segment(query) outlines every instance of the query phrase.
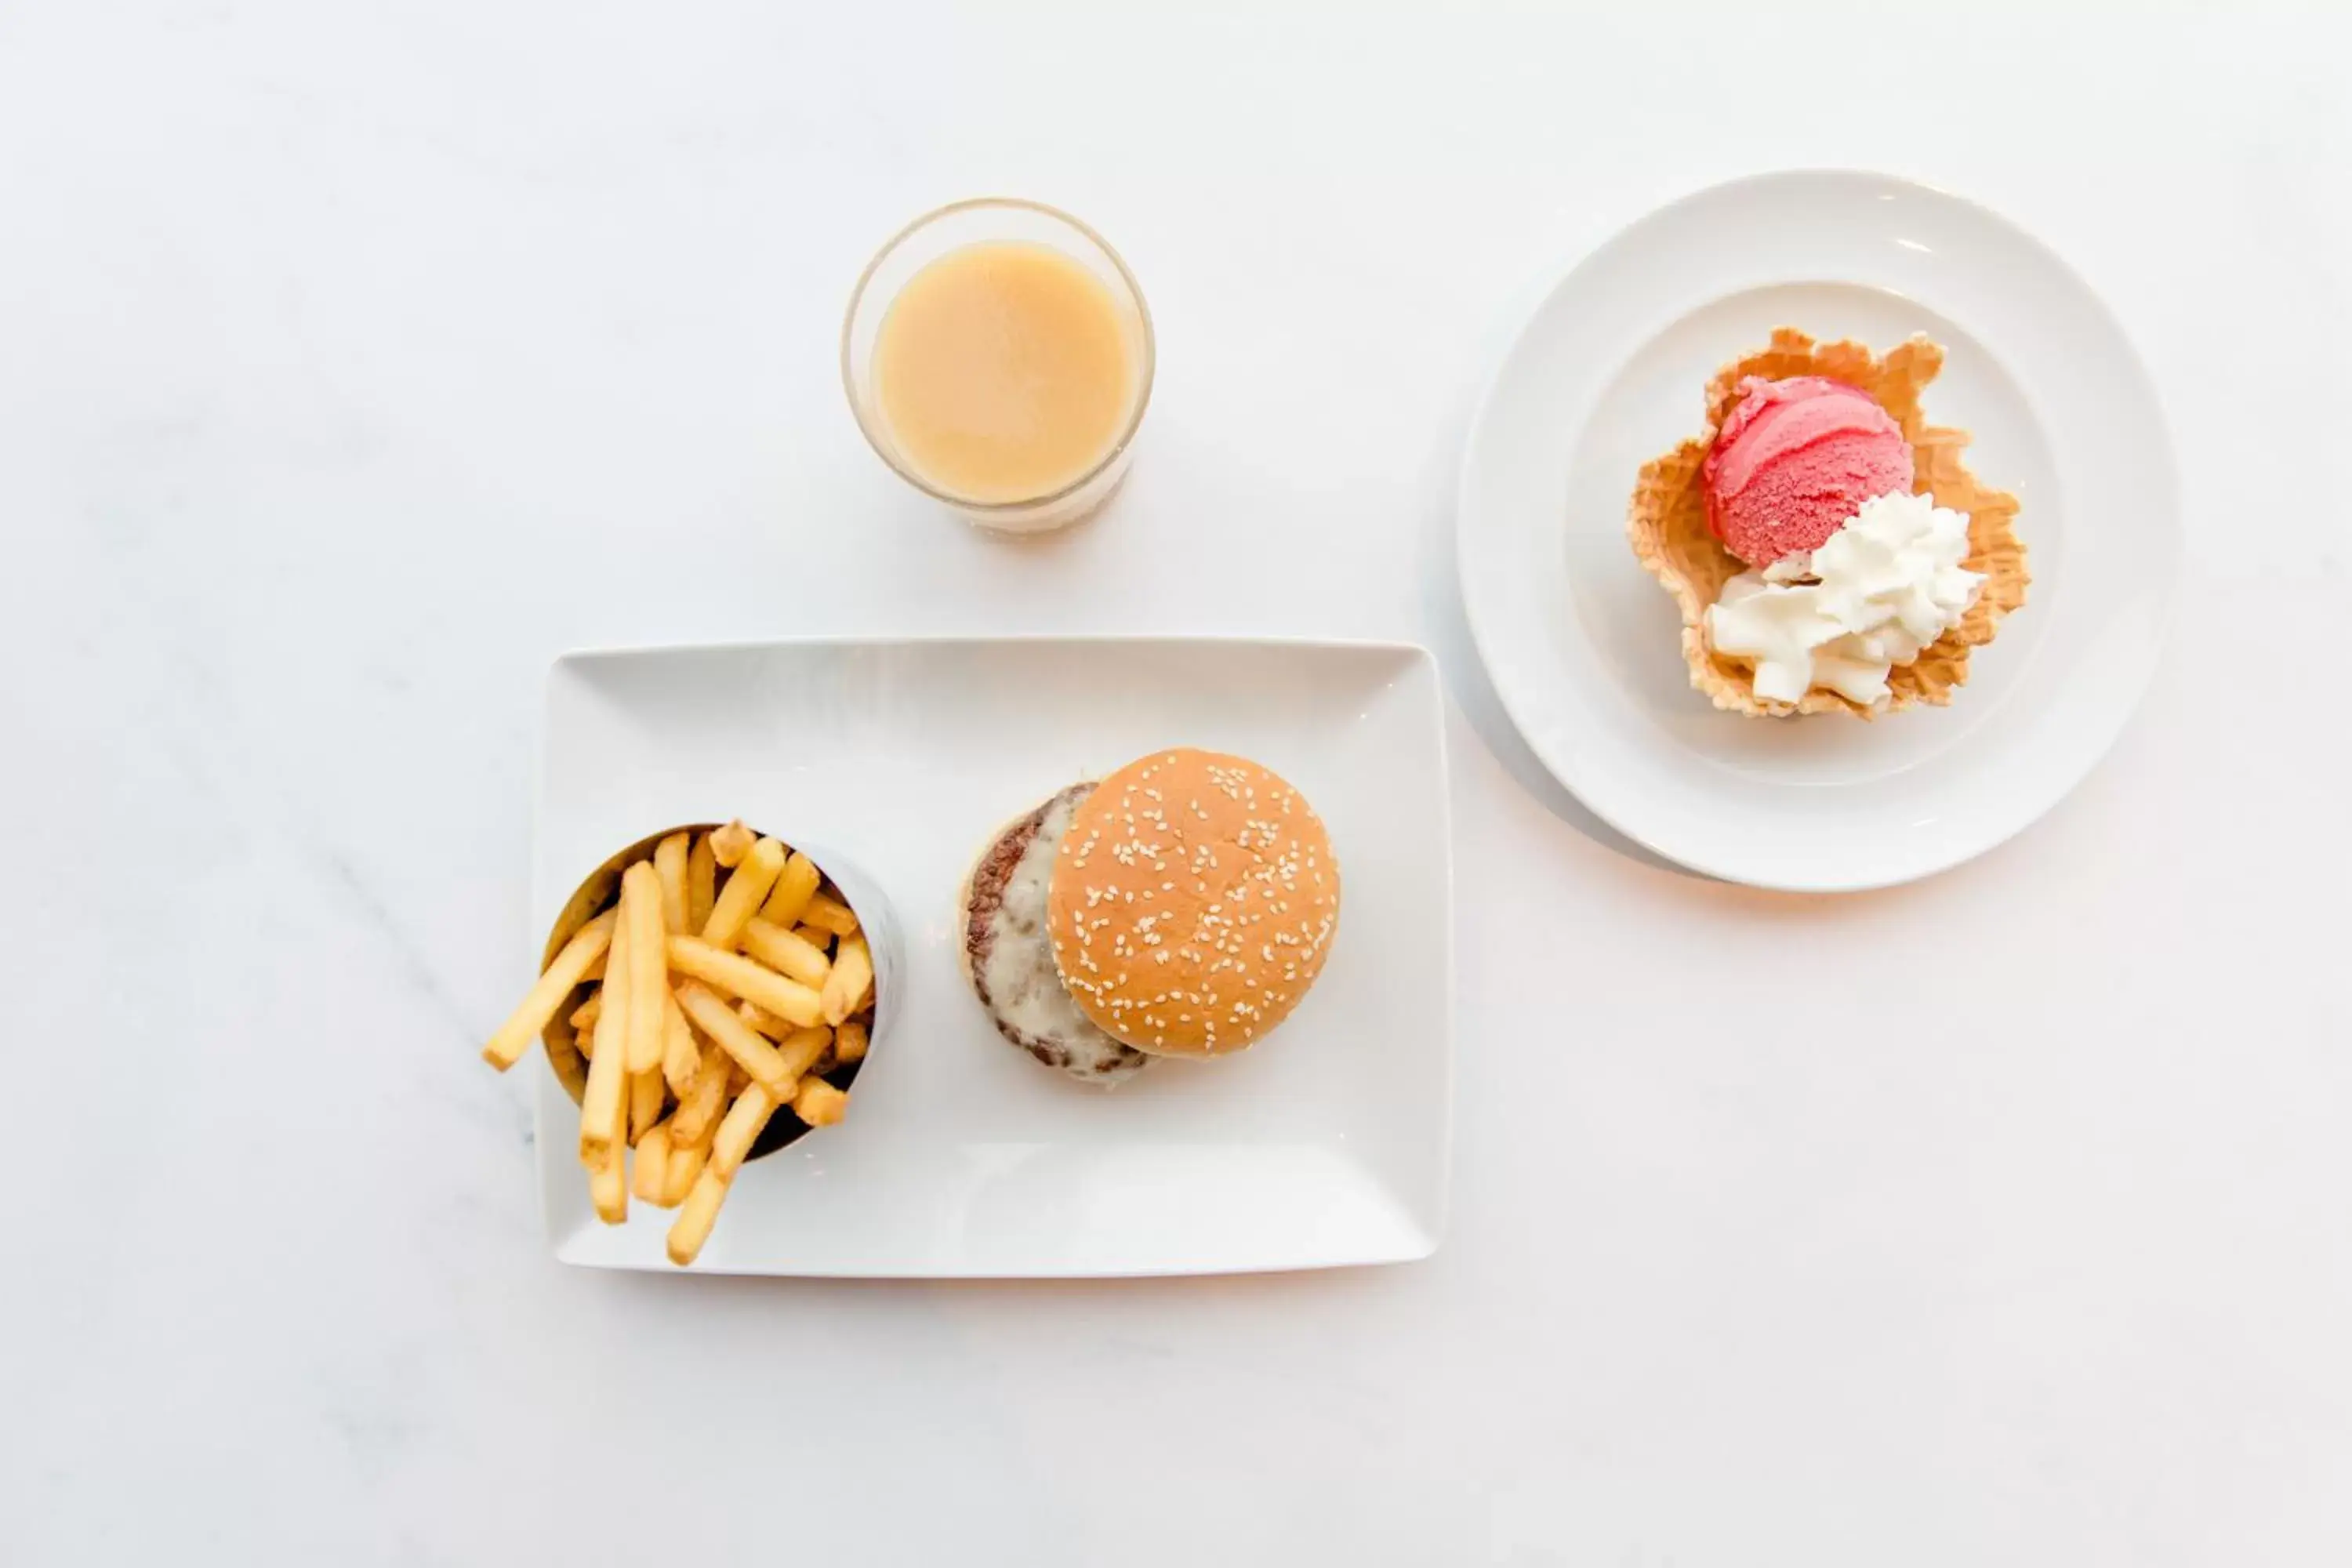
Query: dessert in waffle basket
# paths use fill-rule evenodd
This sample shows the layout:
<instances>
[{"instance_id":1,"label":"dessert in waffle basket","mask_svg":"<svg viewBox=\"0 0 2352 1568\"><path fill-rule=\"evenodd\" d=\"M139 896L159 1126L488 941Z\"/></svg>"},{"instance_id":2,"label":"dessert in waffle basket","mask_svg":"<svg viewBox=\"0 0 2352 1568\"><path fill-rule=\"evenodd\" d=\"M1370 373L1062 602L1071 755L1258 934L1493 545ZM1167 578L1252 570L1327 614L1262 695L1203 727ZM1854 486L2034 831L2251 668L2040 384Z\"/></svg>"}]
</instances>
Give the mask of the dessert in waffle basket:
<instances>
[{"instance_id":1,"label":"dessert in waffle basket","mask_svg":"<svg viewBox=\"0 0 2352 1568\"><path fill-rule=\"evenodd\" d=\"M1643 466L1629 508L1628 533L1637 557L1677 603L1692 684L1722 710L1757 717L1844 712L1867 719L1918 704L1945 705L1968 677L1970 658L2025 601L2027 552L2016 534L2017 498L1981 483L1962 461L1968 433L1926 422L1919 397L1943 364L1943 349L1916 335L1881 357L1853 342L1818 343L1799 330L1780 328L1767 347L1727 363L1706 385L1704 432Z\"/></svg>"}]
</instances>

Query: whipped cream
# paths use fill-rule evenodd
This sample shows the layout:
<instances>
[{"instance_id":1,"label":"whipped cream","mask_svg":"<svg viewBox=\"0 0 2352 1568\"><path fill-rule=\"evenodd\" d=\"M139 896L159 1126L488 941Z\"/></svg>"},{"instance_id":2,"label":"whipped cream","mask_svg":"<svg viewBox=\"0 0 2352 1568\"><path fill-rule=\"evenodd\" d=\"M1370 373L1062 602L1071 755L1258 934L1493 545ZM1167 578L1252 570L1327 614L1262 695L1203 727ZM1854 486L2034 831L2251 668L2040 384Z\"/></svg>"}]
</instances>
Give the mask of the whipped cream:
<instances>
[{"instance_id":1,"label":"whipped cream","mask_svg":"<svg viewBox=\"0 0 2352 1568\"><path fill-rule=\"evenodd\" d=\"M1867 707L1886 697L1890 669L1915 661L1922 650L1963 619L1984 578L1960 565L1969 550L1967 515L1935 505L1931 497L1897 492L1869 499L1838 531L1810 554L1796 554L1732 578L1706 615L1708 638L1718 654L1753 665L1755 693L1766 700L1794 703L1817 686Z\"/></svg>"}]
</instances>

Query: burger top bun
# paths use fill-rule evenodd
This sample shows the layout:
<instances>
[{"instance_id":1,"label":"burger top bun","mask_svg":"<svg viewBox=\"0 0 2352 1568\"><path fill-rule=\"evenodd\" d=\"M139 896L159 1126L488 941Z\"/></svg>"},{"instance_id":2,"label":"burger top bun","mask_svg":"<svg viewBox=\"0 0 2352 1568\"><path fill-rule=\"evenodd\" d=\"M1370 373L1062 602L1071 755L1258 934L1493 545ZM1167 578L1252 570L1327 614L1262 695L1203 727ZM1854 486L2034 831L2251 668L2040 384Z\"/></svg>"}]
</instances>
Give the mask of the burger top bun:
<instances>
[{"instance_id":1,"label":"burger top bun","mask_svg":"<svg viewBox=\"0 0 2352 1568\"><path fill-rule=\"evenodd\" d=\"M1079 806L1055 860L1047 914L1054 951L1064 982L1082 1010L1107 1034L1141 1051L1166 1056L1213 1057L1244 1049L1283 1020L1302 999L1322 969L1335 932L1340 895L1339 871L1323 823L1293 785L1256 763L1230 755L1184 749L1155 752L1111 773Z\"/></svg>"}]
</instances>

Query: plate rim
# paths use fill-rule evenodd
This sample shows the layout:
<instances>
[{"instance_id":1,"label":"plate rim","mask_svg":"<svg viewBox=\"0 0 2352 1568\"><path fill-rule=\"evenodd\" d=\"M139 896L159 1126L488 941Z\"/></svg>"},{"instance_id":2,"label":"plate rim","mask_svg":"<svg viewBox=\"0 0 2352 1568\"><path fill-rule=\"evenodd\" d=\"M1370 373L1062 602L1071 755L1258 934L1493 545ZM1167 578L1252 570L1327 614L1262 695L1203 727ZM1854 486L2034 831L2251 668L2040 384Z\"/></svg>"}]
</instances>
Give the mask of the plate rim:
<instances>
[{"instance_id":1,"label":"plate rim","mask_svg":"<svg viewBox=\"0 0 2352 1568\"><path fill-rule=\"evenodd\" d=\"M1719 880L1776 891L1822 894L1874 891L1927 879L1978 858L2011 840L2072 795L2111 752L2144 701L2160 665L2178 608L2185 540L2178 462L2169 417L2145 358L2111 306L2077 268L2032 231L1984 203L1931 183L1890 172L1853 166L1806 165L1754 172L1691 189L1642 211L1548 271L1531 301L1517 312L1476 400L1465 436L1454 489L1455 581L1472 645L1513 728L1548 773L1613 831L1675 865ZM2026 247L2078 291L2119 352L2133 395L2143 401L2155 436L2148 461L2159 470L2162 569L2147 657L2101 734L2047 796L1969 847L1893 863L1885 872L1812 877L1759 876L1718 855L1673 846L1586 792L1576 763L1537 737L1514 684L1496 678L1496 652L1472 591L1472 501L1479 453L1498 395L1530 330L1587 267L1637 231L1677 213L1760 188L1812 183L1898 190L1950 205Z\"/></svg>"},{"instance_id":2,"label":"plate rim","mask_svg":"<svg viewBox=\"0 0 2352 1568\"><path fill-rule=\"evenodd\" d=\"M556 684L575 667L604 660L719 654L957 647L1218 645L1293 654L1347 653L1395 655L1405 667L1426 674L1429 700L1425 716L1437 792L1437 873L1443 897L1438 1116L1434 1117L1435 1170L1424 1212L1399 1201L1404 1240L1393 1247L1344 1249L1314 1258L1197 1261L1168 1260L1094 1268L815 1267L791 1259L672 1268L656 1259L608 1259L579 1256L558 1226L549 1184L561 1163L546 1156L549 1074L534 1073L530 1089L534 1154L532 1163L541 1231L554 1260L573 1268L686 1277L908 1280L1115 1280L1310 1272L1412 1263L1437 1253L1451 1230L1458 1068L1456 883L1451 763L1446 721L1449 700L1441 660L1426 643L1394 637L1214 632L1195 634L1122 629L1110 631L848 633L570 647L551 657L541 676L533 737L528 900L536 918L538 864L546 816L547 762Z\"/></svg>"}]
</instances>

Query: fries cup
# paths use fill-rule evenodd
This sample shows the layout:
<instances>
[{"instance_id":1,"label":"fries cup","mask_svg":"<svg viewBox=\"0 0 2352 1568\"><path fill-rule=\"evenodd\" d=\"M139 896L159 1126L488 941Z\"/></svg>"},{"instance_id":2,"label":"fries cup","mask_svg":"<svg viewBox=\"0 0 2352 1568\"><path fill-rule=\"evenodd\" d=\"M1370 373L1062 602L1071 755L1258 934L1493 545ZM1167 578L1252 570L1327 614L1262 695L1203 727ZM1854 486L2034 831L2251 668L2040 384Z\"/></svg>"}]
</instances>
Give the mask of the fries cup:
<instances>
[{"instance_id":1,"label":"fries cup","mask_svg":"<svg viewBox=\"0 0 2352 1568\"><path fill-rule=\"evenodd\" d=\"M901 943L897 925L877 885L846 859L832 850L777 834L808 857L824 875L824 892L850 908L867 941L874 968L874 999L866 1060L884 1046L898 1009ZM683 831L699 835L721 826L715 822L662 828L615 853L583 879L567 901L551 931L542 960L543 968L583 925L616 902L623 870L636 860L649 858L663 837ZM572 1100L579 1103L585 1092L588 1063L579 1047L570 1016L586 997L589 987L583 984L564 1000L541 1036L548 1063ZM772 1117L745 1159L761 1159L814 1131L787 1109ZM835 1067L821 1077L846 1092L866 1063L862 1060ZM674 1094L665 1105L665 1116L676 1109Z\"/></svg>"}]
</instances>

